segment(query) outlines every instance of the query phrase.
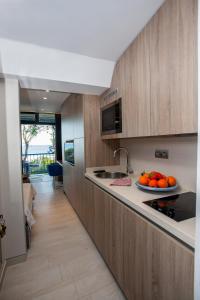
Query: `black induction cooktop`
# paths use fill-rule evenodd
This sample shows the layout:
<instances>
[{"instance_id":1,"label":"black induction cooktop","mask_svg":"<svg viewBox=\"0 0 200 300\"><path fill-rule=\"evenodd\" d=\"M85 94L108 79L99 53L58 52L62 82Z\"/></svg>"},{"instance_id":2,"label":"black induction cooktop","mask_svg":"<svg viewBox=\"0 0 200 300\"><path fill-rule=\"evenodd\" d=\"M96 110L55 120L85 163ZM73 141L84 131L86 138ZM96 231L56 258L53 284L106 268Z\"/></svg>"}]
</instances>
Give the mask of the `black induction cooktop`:
<instances>
[{"instance_id":1,"label":"black induction cooktop","mask_svg":"<svg viewBox=\"0 0 200 300\"><path fill-rule=\"evenodd\" d=\"M196 215L196 193L190 192L185 192L187 193L178 194L161 198L153 200L143 202L143 203L164 214L178 222L181 221L191 218L195 217Z\"/></svg>"}]
</instances>

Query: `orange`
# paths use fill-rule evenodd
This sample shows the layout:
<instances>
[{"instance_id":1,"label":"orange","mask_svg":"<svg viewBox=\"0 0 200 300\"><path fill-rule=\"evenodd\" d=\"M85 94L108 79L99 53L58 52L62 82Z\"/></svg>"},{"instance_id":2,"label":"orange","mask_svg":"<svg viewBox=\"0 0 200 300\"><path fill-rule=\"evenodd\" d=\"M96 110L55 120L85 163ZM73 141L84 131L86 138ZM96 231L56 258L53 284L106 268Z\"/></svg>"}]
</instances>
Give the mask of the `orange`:
<instances>
[{"instance_id":1,"label":"orange","mask_svg":"<svg viewBox=\"0 0 200 300\"><path fill-rule=\"evenodd\" d=\"M149 179L145 176L140 176L139 179L139 183L142 185L148 185L149 181Z\"/></svg>"},{"instance_id":2,"label":"orange","mask_svg":"<svg viewBox=\"0 0 200 300\"><path fill-rule=\"evenodd\" d=\"M158 187L161 188L167 188L168 186L167 180L165 179L160 179L157 184L158 184Z\"/></svg>"},{"instance_id":3,"label":"orange","mask_svg":"<svg viewBox=\"0 0 200 300\"><path fill-rule=\"evenodd\" d=\"M168 176L167 179L168 185L171 186L175 186L176 184L176 178L172 176Z\"/></svg>"},{"instance_id":4,"label":"orange","mask_svg":"<svg viewBox=\"0 0 200 300\"><path fill-rule=\"evenodd\" d=\"M149 178L149 173L144 173L143 176L147 178Z\"/></svg>"},{"instance_id":5,"label":"orange","mask_svg":"<svg viewBox=\"0 0 200 300\"><path fill-rule=\"evenodd\" d=\"M149 187L157 187L157 180L153 179L149 181Z\"/></svg>"}]
</instances>

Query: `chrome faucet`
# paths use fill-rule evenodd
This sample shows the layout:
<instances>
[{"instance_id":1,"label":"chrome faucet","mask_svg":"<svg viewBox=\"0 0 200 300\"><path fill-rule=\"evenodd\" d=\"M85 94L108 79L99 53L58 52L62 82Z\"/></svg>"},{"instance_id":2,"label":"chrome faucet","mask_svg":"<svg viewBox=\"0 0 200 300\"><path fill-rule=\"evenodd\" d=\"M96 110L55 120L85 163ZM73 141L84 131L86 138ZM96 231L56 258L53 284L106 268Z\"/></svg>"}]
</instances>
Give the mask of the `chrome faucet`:
<instances>
[{"instance_id":1,"label":"chrome faucet","mask_svg":"<svg viewBox=\"0 0 200 300\"><path fill-rule=\"evenodd\" d=\"M122 151L124 151L126 154L126 173L129 174L133 173L133 171L131 167L129 165L129 155L128 150L124 147L120 147L116 149L113 154L114 158L116 157L117 152Z\"/></svg>"}]
</instances>

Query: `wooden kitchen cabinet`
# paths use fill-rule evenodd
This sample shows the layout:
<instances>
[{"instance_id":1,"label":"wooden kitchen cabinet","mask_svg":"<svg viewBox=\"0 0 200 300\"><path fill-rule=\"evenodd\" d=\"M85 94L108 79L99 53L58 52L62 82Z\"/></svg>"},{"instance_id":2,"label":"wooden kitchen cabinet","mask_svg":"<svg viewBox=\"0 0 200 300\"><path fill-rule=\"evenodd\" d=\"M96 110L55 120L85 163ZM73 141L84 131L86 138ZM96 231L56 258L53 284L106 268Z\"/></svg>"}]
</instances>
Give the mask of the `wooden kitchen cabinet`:
<instances>
[{"instance_id":1,"label":"wooden kitchen cabinet","mask_svg":"<svg viewBox=\"0 0 200 300\"><path fill-rule=\"evenodd\" d=\"M107 263L108 261L108 253L109 233L109 223L110 203L111 199L102 190L95 185L94 186L94 201L95 207L94 228L94 237L95 243L97 247L101 253L104 258Z\"/></svg>"},{"instance_id":2,"label":"wooden kitchen cabinet","mask_svg":"<svg viewBox=\"0 0 200 300\"><path fill-rule=\"evenodd\" d=\"M166 0L157 12L119 59L115 67L110 90L109 90L102 96L101 105L105 105L104 96L113 90L118 89L118 94L106 100L106 103L114 101L121 96L122 100L122 133L103 136L103 139L109 139L152 136L182 134L197 133L197 10L197 0Z\"/></svg>"},{"instance_id":3,"label":"wooden kitchen cabinet","mask_svg":"<svg viewBox=\"0 0 200 300\"><path fill-rule=\"evenodd\" d=\"M158 13L153 17L148 26L150 31L150 49L149 53L150 57L151 91L151 135L159 135L187 133L192 133L197 132L197 0L167 0L160 9Z\"/></svg>"},{"instance_id":4,"label":"wooden kitchen cabinet","mask_svg":"<svg viewBox=\"0 0 200 300\"><path fill-rule=\"evenodd\" d=\"M102 141L100 134L100 116L99 112L100 106L100 101L98 96L73 94L66 99L61 109L62 121L62 140L63 146L66 140L74 140L74 148L75 164L73 165L67 162L63 161L63 183L64 190L70 202L77 213L81 217L82 212L83 186L85 169L88 167L93 167L119 164L119 156L116 160L113 156L113 151L119 147L119 141ZM63 158L64 161L64 147L63 148Z\"/></svg>"},{"instance_id":5,"label":"wooden kitchen cabinet","mask_svg":"<svg viewBox=\"0 0 200 300\"><path fill-rule=\"evenodd\" d=\"M67 105L63 106L62 113L61 112L62 124L62 130L65 134L66 138L69 140L71 139L84 137L84 133L83 114L83 102L82 95L78 95L74 94L68 98L67 101Z\"/></svg>"},{"instance_id":6,"label":"wooden kitchen cabinet","mask_svg":"<svg viewBox=\"0 0 200 300\"><path fill-rule=\"evenodd\" d=\"M93 230L91 235L99 251L106 262L128 300L179 300L193 300L194 262L194 256L193 251L166 233L115 198L87 179L87 183L88 203L86 220L90 223L90 232L93 225ZM89 228L87 224L86 228Z\"/></svg>"},{"instance_id":7,"label":"wooden kitchen cabinet","mask_svg":"<svg viewBox=\"0 0 200 300\"><path fill-rule=\"evenodd\" d=\"M156 299L173 300L181 299L184 300L194 300L194 255L193 251L192 251L176 240L156 227L152 226L151 229L151 234L153 242L152 257L152 276L154 280L152 285L153 291L153 295L152 299Z\"/></svg>"},{"instance_id":8,"label":"wooden kitchen cabinet","mask_svg":"<svg viewBox=\"0 0 200 300\"><path fill-rule=\"evenodd\" d=\"M95 212L94 193L94 184L90 181L86 179L84 179L84 184L83 195L81 200L80 217L85 227L92 239L94 239L94 222Z\"/></svg>"},{"instance_id":9,"label":"wooden kitchen cabinet","mask_svg":"<svg viewBox=\"0 0 200 300\"><path fill-rule=\"evenodd\" d=\"M106 198L110 199L109 213L108 228L109 235L108 246L107 257L110 268L117 281L121 287L122 289L123 275L123 222L123 212L124 214L123 207L124 205L121 203L116 199L108 194L106 194Z\"/></svg>"},{"instance_id":10,"label":"wooden kitchen cabinet","mask_svg":"<svg viewBox=\"0 0 200 300\"><path fill-rule=\"evenodd\" d=\"M194 255L192 251L170 236L140 216L132 210L124 206L124 231L123 250L124 264L123 268L124 272L123 283L123 288L128 299L153 300L157 299L162 300L175 300L179 299L184 300L193 300L193 288L194 266Z\"/></svg>"},{"instance_id":11,"label":"wooden kitchen cabinet","mask_svg":"<svg viewBox=\"0 0 200 300\"><path fill-rule=\"evenodd\" d=\"M122 282L123 289L128 299L153 300L151 295L152 293L151 287L151 282L153 278L151 278L152 263L151 259L152 253L152 240L150 234L150 227L146 221L139 217L131 210L124 206L123 231L123 284Z\"/></svg>"},{"instance_id":12,"label":"wooden kitchen cabinet","mask_svg":"<svg viewBox=\"0 0 200 300\"><path fill-rule=\"evenodd\" d=\"M122 74L121 78L122 84L121 88L122 98L122 120L124 129L122 133L122 137L137 136L149 136L151 133L150 108L151 107L150 98L150 72L149 49L149 31L148 27L144 27L146 28L138 36L135 41L125 53L121 65Z\"/></svg>"},{"instance_id":13,"label":"wooden kitchen cabinet","mask_svg":"<svg viewBox=\"0 0 200 300\"><path fill-rule=\"evenodd\" d=\"M94 240L96 245L109 267L119 284L122 282L122 275L123 257L122 253L123 237L123 233L122 229L123 223L123 206L120 202L100 188L94 185L94 201L95 205L94 220Z\"/></svg>"},{"instance_id":14,"label":"wooden kitchen cabinet","mask_svg":"<svg viewBox=\"0 0 200 300\"><path fill-rule=\"evenodd\" d=\"M62 137L62 141L63 143L67 140L73 139L74 135L74 123L73 118L74 110L73 103L73 99L72 97L68 99L68 101L67 105L63 106L62 111L61 117L62 127L62 132L66 133L64 134L66 135Z\"/></svg>"},{"instance_id":15,"label":"wooden kitchen cabinet","mask_svg":"<svg viewBox=\"0 0 200 300\"><path fill-rule=\"evenodd\" d=\"M73 194L71 195L70 199L73 203L73 206L79 216L81 212L81 203L83 195L83 185L84 179L83 175L84 165L84 139L82 138L77 138L75 139L74 140L74 146L75 162L75 166L72 166L72 171L71 175L72 177L71 186L73 190Z\"/></svg>"},{"instance_id":16,"label":"wooden kitchen cabinet","mask_svg":"<svg viewBox=\"0 0 200 300\"><path fill-rule=\"evenodd\" d=\"M83 105L84 107L83 99L82 95L78 94L79 95L75 95L73 101L73 114L72 114L74 130L74 137L72 138L81 138L85 136L84 126L84 122L83 117L84 119L83 112Z\"/></svg>"}]
</instances>

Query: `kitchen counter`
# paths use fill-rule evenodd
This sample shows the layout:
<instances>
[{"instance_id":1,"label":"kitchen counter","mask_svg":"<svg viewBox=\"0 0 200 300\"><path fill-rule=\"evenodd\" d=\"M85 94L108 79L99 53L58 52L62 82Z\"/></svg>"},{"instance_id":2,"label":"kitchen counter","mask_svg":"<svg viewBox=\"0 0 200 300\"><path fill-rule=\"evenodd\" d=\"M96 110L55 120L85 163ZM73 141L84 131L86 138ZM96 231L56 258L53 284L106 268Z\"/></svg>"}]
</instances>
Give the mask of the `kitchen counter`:
<instances>
[{"instance_id":1,"label":"kitchen counter","mask_svg":"<svg viewBox=\"0 0 200 300\"><path fill-rule=\"evenodd\" d=\"M119 166L113 166L111 167L105 167L87 168L85 175L86 177L103 189L145 217L149 220L168 232L172 235L191 247L195 248L195 218L191 218L181 222L177 222L143 203L144 201L151 200L179 193L187 192L188 191L178 188L174 193L161 193L155 193L143 191L136 187L135 182L137 181L138 175L130 176L132 180L132 186L113 186L109 185L113 182L113 179L103 179L96 177L93 171L100 169L104 169L107 171L125 171Z\"/></svg>"}]
</instances>

